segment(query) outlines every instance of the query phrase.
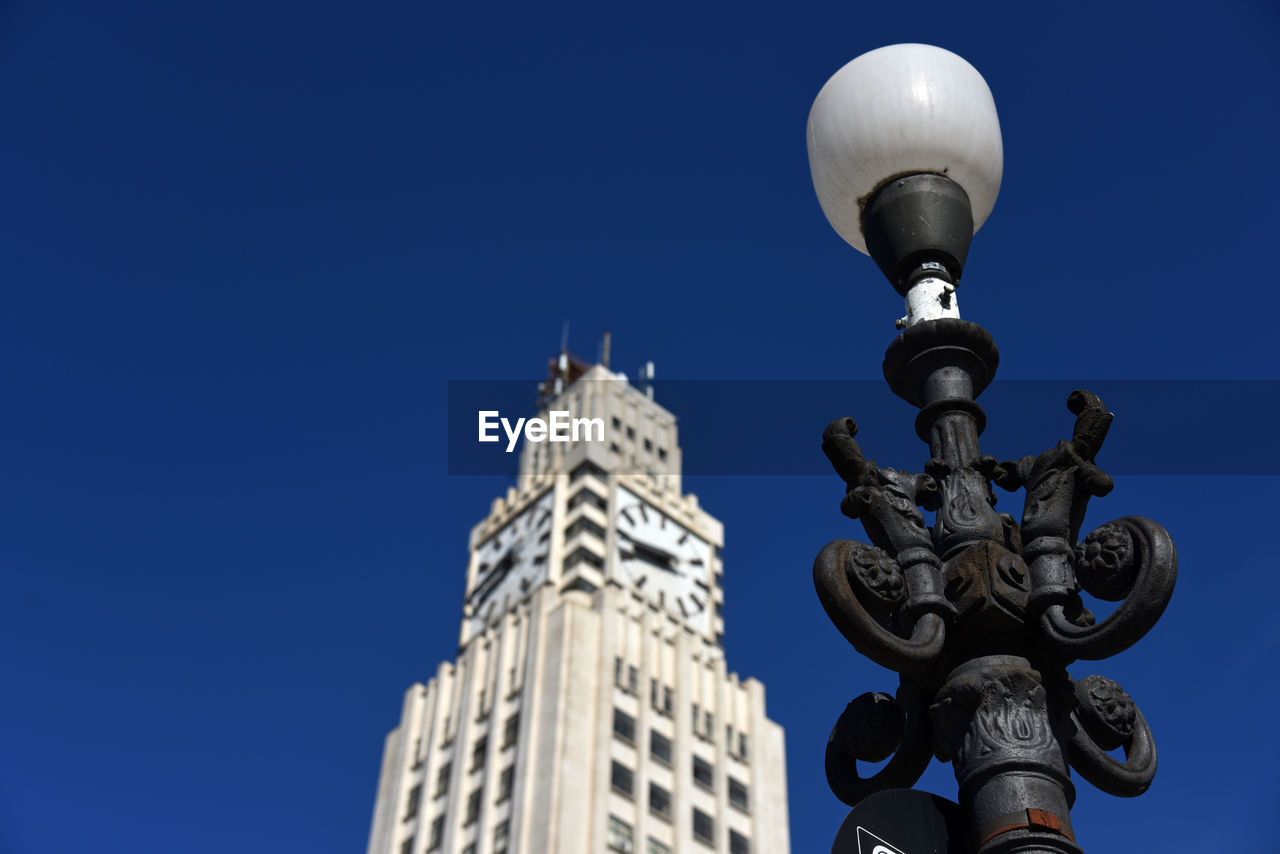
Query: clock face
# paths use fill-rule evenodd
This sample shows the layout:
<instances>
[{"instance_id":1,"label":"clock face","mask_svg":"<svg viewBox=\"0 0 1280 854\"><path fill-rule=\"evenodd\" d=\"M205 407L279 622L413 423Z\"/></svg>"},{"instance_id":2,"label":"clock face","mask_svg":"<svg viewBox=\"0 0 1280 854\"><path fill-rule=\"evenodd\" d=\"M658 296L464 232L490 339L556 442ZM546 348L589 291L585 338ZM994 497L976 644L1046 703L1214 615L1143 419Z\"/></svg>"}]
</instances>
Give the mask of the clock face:
<instances>
[{"instance_id":1,"label":"clock face","mask_svg":"<svg viewBox=\"0 0 1280 854\"><path fill-rule=\"evenodd\" d=\"M533 504L486 541L477 550L476 582L466 604L474 631L481 629L546 578L552 526L553 492L549 490Z\"/></svg>"},{"instance_id":2,"label":"clock face","mask_svg":"<svg viewBox=\"0 0 1280 854\"><path fill-rule=\"evenodd\" d=\"M651 505L620 487L618 492L615 559L625 582L664 610L680 618L693 628L706 635L711 627L712 593L710 582L711 547L707 542Z\"/></svg>"}]
</instances>

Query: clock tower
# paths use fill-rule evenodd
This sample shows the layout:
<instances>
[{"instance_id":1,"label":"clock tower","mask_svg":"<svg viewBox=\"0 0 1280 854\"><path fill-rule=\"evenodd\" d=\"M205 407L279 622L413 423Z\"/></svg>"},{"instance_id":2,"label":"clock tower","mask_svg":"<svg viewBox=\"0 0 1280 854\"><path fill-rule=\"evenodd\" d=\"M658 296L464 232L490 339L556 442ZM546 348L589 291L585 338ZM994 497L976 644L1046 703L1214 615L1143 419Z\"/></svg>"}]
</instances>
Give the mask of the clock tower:
<instances>
[{"instance_id":1,"label":"clock tower","mask_svg":"<svg viewBox=\"0 0 1280 854\"><path fill-rule=\"evenodd\" d=\"M763 684L728 671L723 651L724 617L723 526L682 489L676 419L645 392L602 365L586 365L565 354L555 362L543 390L542 419L557 411L595 422L601 429L569 442L524 442L517 481L472 531L457 661L442 663L428 683L412 685L405 697L399 726L387 737L367 854L543 854L708 852L785 854L789 851L783 729L765 716Z\"/></svg>"}]
</instances>

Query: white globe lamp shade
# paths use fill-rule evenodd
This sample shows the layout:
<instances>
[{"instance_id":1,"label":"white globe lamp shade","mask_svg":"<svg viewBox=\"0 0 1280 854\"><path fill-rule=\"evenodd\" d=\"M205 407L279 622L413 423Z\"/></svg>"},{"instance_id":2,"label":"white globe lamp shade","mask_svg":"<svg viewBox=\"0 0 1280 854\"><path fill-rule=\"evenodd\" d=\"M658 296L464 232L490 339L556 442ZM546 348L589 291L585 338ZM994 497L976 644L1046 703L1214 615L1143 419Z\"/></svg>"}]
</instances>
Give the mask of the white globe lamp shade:
<instances>
[{"instance_id":1,"label":"white globe lamp shade","mask_svg":"<svg viewBox=\"0 0 1280 854\"><path fill-rule=\"evenodd\" d=\"M962 187L970 200L975 234L993 209L1002 178L1003 148L994 99L984 79L966 60L944 49L922 44L900 44L880 48L857 57L836 72L818 92L807 121L807 145L812 178L819 202L829 222L841 237L864 254L868 252L861 226L862 208L875 191L891 179L918 173L942 174Z\"/></svg>"}]
</instances>

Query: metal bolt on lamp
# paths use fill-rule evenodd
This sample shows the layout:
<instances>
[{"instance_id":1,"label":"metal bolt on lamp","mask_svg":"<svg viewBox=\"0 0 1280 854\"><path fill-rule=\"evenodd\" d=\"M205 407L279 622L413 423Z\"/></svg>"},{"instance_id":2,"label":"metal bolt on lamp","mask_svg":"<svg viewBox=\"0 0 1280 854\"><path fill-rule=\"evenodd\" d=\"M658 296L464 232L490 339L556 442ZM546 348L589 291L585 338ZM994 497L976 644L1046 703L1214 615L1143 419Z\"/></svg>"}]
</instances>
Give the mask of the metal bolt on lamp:
<instances>
[{"instance_id":1,"label":"metal bolt on lamp","mask_svg":"<svg viewBox=\"0 0 1280 854\"><path fill-rule=\"evenodd\" d=\"M934 756L954 767L963 828L951 851L1079 853L1069 811L1075 795L1069 767L1106 793L1130 797L1146 791L1157 769L1153 737L1142 714L1118 684L1098 675L1076 680L1066 670L1074 661L1104 659L1133 645L1156 623L1170 599L1176 578L1176 551L1167 530L1146 518L1126 516L1078 538L1088 500L1109 493L1114 482L1093 462L1113 419L1095 393L1075 390L1066 403L1075 420L1072 437L1037 455L1000 463L979 449L986 416L976 399L994 378L999 352L985 328L960 318L957 293L971 239L992 212L1002 177L1003 149L994 100L981 74L956 54L928 45L904 44L874 50L845 65L822 87L808 116L807 141L814 187L825 215L843 239L872 258L907 305L882 367L891 390L920 409L914 428L932 451L920 474L881 466L863 456L851 417L828 425L821 446L846 486L843 514L860 521L871 544L840 539L824 547L814 563L814 584L828 616L857 651L901 675L896 696L869 692L852 701L833 727L826 754L827 779L835 795L852 806L883 790L913 786ZM1021 521L997 512L994 487L1027 491ZM1099 622L1085 606L1080 592L1120 604ZM888 763L870 777L859 776L858 761ZM930 526L921 511L937 511Z\"/></svg>"}]
</instances>

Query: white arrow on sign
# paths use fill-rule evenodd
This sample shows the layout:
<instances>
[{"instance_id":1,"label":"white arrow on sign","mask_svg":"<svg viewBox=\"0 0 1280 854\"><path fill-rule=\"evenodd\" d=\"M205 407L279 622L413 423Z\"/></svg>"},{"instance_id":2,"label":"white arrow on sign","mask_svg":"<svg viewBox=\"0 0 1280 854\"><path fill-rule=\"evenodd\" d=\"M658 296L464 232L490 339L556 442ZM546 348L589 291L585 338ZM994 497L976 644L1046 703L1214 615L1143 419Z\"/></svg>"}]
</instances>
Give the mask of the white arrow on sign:
<instances>
[{"instance_id":1,"label":"white arrow on sign","mask_svg":"<svg viewBox=\"0 0 1280 854\"><path fill-rule=\"evenodd\" d=\"M862 827L856 827L859 854L906 854L906 853Z\"/></svg>"}]
</instances>

